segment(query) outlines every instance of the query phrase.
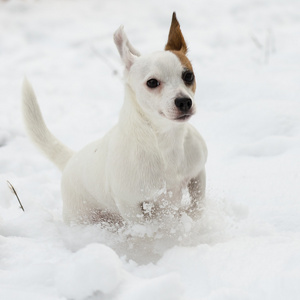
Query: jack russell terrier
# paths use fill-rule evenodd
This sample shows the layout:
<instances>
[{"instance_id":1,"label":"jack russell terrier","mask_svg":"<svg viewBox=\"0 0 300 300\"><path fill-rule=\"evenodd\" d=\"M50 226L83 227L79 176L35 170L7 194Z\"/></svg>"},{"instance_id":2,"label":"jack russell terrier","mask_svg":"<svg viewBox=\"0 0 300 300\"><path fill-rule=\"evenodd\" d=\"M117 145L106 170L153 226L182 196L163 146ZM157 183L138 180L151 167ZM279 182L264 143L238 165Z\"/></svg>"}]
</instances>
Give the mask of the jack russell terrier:
<instances>
[{"instance_id":1,"label":"jack russell terrier","mask_svg":"<svg viewBox=\"0 0 300 300\"><path fill-rule=\"evenodd\" d=\"M24 79L22 110L25 124L29 135L46 156L62 171L61 187L63 203L63 217L66 223L94 223L99 222L118 223L135 222L142 223L148 220L157 220L162 221L164 217L179 217L184 214L194 219L200 218L202 200L205 194L205 165L207 158L206 144L198 131L187 122L196 112L194 97L196 82L191 63L186 56L188 49L175 14L173 13L168 39L165 50L142 56L129 42L122 26L114 33L114 41L125 67L124 77L125 85L125 96L118 123L102 138L92 143L75 153L59 141L46 127L33 90L28 81Z\"/></svg>"}]
</instances>

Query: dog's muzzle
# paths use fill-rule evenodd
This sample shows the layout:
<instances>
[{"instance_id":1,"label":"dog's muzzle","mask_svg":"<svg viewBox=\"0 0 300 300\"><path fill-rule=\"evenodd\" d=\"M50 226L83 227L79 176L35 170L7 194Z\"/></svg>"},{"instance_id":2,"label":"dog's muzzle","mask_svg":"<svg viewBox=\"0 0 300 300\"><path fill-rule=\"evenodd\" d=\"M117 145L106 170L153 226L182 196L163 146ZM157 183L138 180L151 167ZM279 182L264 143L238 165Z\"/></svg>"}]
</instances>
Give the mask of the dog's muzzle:
<instances>
[{"instance_id":1,"label":"dog's muzzle","mask_svg":"<svg viewBox=\"0 0 300 300\"><path fill-rule=\"evenodd\" d=\"M189 119L193 114L192 109L192 100L189 98L176 98L175 101L175 106L178 108L179 112L178 117L175 119L178 121L185 121Z\"/></svg>"}]
</instances>

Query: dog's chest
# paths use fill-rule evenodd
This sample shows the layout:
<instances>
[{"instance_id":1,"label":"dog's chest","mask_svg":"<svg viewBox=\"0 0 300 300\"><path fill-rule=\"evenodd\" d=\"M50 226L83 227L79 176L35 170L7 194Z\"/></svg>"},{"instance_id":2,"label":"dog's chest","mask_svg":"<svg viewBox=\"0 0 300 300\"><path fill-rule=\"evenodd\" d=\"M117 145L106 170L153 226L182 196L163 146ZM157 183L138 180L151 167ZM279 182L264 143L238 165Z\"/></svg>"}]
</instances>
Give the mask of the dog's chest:
<instances>
[{"instance_id":1,"label":"dog's chest","mask_svg":"<svg viewBox=\"0 0 300 300\"><path fill-rule=\"evenodd\" d=\"M177 185L182 182L185 183L192 179L193 177L197 176L200 171L203 158L202 156L201 145L195 140L191 138L186 139L186 135L179 138L175 136L175 137L166 138L159 141L159 147L158 151L161 157L161 168L166 177L166 181L170 183L174 181Z\"/></svg>"},{"instance_id":2,"label":"dog's chest","mask_svg":"<svg viewBox=\"0 0 300 300\"><path fill-rule=\"evenodd\" d=\"M150 194L149 197L154 197L157 193L162 193L166 196L181 194L182 189L186 188L191 179L192 179L198 175L200 171L201 159L200 151L181 141L181 143L172 141L165 139L160 143L156 149L151 149L141 162L143 171L144 179L143 183L145 190L148 190ZM149 161L153 163L149 166Z\"/></svg>"}]
</instances>

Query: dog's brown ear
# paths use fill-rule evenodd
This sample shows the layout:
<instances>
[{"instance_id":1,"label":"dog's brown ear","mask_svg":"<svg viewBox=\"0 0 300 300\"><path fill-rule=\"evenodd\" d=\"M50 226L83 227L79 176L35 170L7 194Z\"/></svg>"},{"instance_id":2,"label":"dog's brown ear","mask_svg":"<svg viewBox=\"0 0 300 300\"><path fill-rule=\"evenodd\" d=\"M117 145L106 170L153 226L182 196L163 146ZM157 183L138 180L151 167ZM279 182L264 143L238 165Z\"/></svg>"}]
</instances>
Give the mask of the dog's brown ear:
<instances>
[{"instance_id":1,"label":"dog's brown ear","mask_svg":"<svg viewBox=\"0 0 300 300\"><path fill-rule=\"evenodd\" d=\"M180 27L180 25L176 17L176 13L174 12L173 12L171 25L170 28L168 39L168 41L165 47L165 50L176 51L181 51L185 54L187 53L188 49L182 33Z\"/></svg>"}]
</instances>

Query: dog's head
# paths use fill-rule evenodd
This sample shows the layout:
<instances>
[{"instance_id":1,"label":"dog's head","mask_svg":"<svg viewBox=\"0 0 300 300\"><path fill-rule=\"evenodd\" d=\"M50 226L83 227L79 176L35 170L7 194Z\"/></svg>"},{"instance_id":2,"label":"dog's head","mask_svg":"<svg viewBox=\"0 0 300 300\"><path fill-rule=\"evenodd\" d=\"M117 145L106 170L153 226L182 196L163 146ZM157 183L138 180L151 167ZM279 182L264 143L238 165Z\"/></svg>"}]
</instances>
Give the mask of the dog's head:
<instances>
[{"instance_id":1,"label":"dog's head","mask_svg":"<svg viewBox=\"0 0 300 300\"><path fill-rule=\"evenodd\" d=\"M166 46L164 51L157 52L147 55L142 55L132 46L127 37L122 26L114 33L114 40L125 66L125 78L127 82L136 95L136 101L143 111L151 118L162 118L173 121L182 122L187 120L195 113L196 109L194 101L194 95L196 87L196 82L192 66L186 55L188 50L178 22L175 13L173 13L172 21Z\"/></svg>"}]
</instances>

